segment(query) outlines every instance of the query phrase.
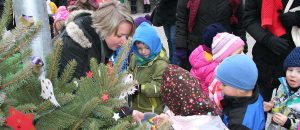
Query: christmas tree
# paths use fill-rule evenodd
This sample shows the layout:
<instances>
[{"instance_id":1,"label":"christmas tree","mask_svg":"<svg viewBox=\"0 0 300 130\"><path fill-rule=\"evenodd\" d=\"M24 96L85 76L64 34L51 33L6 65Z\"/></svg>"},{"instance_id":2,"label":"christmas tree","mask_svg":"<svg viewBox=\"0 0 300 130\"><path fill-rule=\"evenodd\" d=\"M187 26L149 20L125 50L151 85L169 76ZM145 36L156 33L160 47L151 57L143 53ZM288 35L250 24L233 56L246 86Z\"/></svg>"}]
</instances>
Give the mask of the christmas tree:
<instances>
[{"instance_id":1,"label":"christmas tree","mask_svg":"<svg viewBox=\"0 0 300 130\"><path fill-rule=\"evenodd\" d=\"M70 61L68 65L60 77L58 77L58 69L62 44L60 40L55 41L55 46L52 53L48 55L45 62L37 56L31 56L30 43L41 27L41 23L34 23L26 18L22 18L26 21L18 25L9 36L3 38L3 33L0 33L0 112L0 129L8 129L12 128L17 129L48 129L52 130L61 129L123 129L136 127L130 123L131 117L119 119L118 108L126 104L125 97L135 91L136 81L132 80L132 76L125 71L120 73L122 61L128 54L131 47L131 37L127 40L122 49L117 61L113 67L102 64L99 65L95 59L91 59L91 69L86 76L79 79L72 79L76 65L76 61ZM11 0L6 0L4 13L1 20L0 29L4 31L7 21L12 15L8 13L11 9Z\"/></svg>"}]
</instances>

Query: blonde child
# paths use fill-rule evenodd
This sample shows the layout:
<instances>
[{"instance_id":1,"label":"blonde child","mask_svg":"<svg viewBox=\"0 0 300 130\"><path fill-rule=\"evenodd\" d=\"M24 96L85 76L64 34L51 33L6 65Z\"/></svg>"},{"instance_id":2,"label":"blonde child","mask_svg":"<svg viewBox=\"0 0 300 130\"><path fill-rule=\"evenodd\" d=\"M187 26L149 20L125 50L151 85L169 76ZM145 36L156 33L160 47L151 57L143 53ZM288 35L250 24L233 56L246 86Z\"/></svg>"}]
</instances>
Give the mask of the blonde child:
<instances>
[{"instance_id":1,"label":"blonde child","mask_svg":"<svg viewBox=\"0 0 300 130\"><path fill-rule=\"evenodd\" d=\"M166 53L162 46L161 41L154 27L147 22L143 22L137 28L133 37L133 43L134 43L132 48L133 54L131 58L128 70L132 73L134 78L138 81L140 85L138 87L138 92L132 96L132 109L137 110L143 112L151 112L159 114L163 112L164 105L161 99L160 89L160 85L162 78L163 72L168 65L168 58Z\"/></svg>"},{"instance_id":2,"label":"blonde child","mask_svg":"<svg viewBox=\"0 0 300 130\"><path fill-rule=\"evenodd\" d=\"M276 124L287 129L294 130L295 130L299 129L298 122L299 124L300 112L300 88L299 90L300 84L300 47L297 47L288 55L284 61L283 67L286 72L286 77L278 78L281 83L277 90L274 90L273 95L275 95L275 97L269 102L264 102L264 107L265 111L270 111L271 109L273 113L275 113L272 118L272 122L271 125L275 125L276 128Z\"/></svg>"}]
</instances>

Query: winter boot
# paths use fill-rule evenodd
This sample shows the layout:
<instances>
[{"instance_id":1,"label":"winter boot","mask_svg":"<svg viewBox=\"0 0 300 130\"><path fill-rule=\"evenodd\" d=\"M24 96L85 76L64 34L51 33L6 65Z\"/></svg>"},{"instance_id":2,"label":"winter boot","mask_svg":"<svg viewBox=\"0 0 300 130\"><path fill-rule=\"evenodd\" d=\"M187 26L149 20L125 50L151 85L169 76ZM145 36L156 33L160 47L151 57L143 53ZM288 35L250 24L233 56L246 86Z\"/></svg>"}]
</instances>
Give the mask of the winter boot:
<instances>
[{"instance_id":1,"label":"winter boot","mask_svg":"<svg viewBox=\"0 0 300 130\"><path fill-rule=\"evenodd\" d=\"M144 9L144 12L142 13L147 13L147 4L145 4L143 5Z\"/></svg>"},{"instance_id":2,"label":"winter boot","mask_svg":"<svg viewBox=\"0 0 300 130\"><path fill-rule=\"evenodd\" d=\"M137 13L136 2L137 1L131 0L131 14L136 14Z\"/></svg>"}]
</instances>

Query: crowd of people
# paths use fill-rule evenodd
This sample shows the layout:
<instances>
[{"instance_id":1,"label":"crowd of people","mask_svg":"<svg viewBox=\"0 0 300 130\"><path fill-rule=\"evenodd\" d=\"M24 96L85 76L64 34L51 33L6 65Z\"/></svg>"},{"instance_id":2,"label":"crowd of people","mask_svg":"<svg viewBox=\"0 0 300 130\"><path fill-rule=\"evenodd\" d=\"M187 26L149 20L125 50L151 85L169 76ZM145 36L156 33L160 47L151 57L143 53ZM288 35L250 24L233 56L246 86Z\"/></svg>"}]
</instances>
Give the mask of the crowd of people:
<instances>
[{"instance_id":1,"label":"crowd of people","mask_svg":"<svg viewBox=\"0 0 300 130\"><path fill-rule=\"evenodd\" d=\"M131 13L136 13L136 0L131 0L131 10L118 1L76 0L78 1L67 0L55 2L60 7L50 6L48 12L53 19L54 36L62 37L63 45L59 69L63 70L69 61L73 59L77 62L74 78L84 77L90 69L89 63L91 58L96 58L99 63L109 63L128 38L133 36L131 53L126 61L125 69L133 74L133 78L138 81L137 91L128 97L128 104L121 108L124 115L132 115L134 121L142 121L146 113L152 112L158 115L152 118L155 125L162 121L170 121L173 129L204 129L209 128L215 130L262 130L266 128L272 130L285 128L286 129L300 130L300 52L299 41L294 37L299 37L299 33L292 33L294 29L300 27L300 11L291 10L300 6L300 0L159 0L152 14L133 19ZM167 38L169 54L168 55L154 26L163 26L165 34ZM248 52L248 48L246 36L246 31L256 40L252 52ZM150 13L150 0L144 0L145 13ZM270 113L271 122L266 125L267 113ZM243 53L252 53L252 58ZM52 5L50 0L47 0L48 5Z\"/></svg>"}]
</instances>

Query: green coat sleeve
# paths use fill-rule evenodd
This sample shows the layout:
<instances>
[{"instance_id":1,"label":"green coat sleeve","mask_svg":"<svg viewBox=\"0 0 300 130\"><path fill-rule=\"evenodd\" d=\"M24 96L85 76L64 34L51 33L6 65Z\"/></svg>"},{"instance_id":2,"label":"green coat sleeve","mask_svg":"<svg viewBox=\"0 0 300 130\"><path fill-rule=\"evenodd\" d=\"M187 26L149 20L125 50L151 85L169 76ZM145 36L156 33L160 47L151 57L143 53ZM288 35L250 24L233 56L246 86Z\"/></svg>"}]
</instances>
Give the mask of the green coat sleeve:
<instances>
[{"instance_id":1,"label":"green coat sleeve","mask_svg":"<svg viewBox=\"0 0 300 130\"><path fill-rule=\"evenodd\" d=\"M165 69L168 65L168 63L166 61L162 60L157 60L153 65L153 75L150 76L151 80L151 82L145 83L140 85L141 89L141 93L145 95L150 98L155 97L160 97L160 87L162 79L162 76Z\"/></svg>"}]
</instances>

